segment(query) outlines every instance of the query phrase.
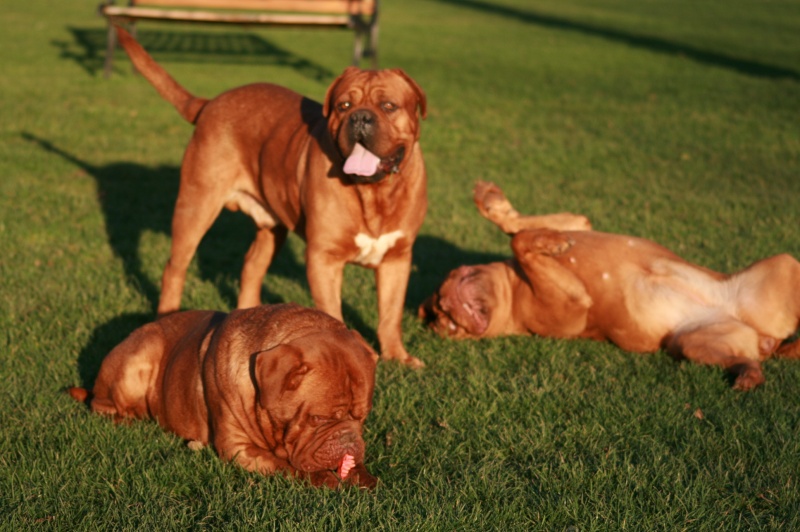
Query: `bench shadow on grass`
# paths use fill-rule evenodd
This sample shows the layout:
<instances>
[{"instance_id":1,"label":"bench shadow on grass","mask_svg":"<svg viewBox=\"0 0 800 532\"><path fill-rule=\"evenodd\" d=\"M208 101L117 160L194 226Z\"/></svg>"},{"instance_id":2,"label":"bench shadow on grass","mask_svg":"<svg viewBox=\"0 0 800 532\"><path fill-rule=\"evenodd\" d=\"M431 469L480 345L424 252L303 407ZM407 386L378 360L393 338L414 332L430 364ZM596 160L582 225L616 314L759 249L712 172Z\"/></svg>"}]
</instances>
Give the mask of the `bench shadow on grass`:
<instances>
[{"instance_id":1,"label":"bench shadow on grass","mask_svg":"<svg viewBox=\"0 0 800 532\"><path fill-rule=\"evenodd\" d=\"M324 67L278 46L256 34L245 31L224 33L210 32L176 32L138 29L137 40L160 61L232 64L274 65L292 68L306 77L319 81L333 80L335 74ZM60 40L51 42L59 50L62 58L75 61L90 75L95 76L102 72L106 51L106 29L96 29L67 27L73 38L72 42ZM113 66L114 73L132 69L123 49L117 45Z\"/></svg>"},{"instance_id":2,"label":"bench shadow on grass","mask_svg":"<svg viewBox=\"0 0 800 532\"><path fill-rule=\"evenodd\" d=\"M722 53L705 50L686 44L678 43L659 37L638 34L619 29L609 28L534 11L530 9L518 9L513 7L497 5L484 0L437 0L440 2L504 17L543 27L583 33L659 53L678 56L684 56L697 62L724 68L747 75L765 78L785 78L800 81L800 73L794 70L751 60L733 57Z\"/></svg>"},{"instance_id":3,"label":"bench shadow on grass","mask_svg":"<svg viewBox=\"0 0 800 532\"><path fill-rule=\"evenodd\" d=\"M121 259L126 278L150 303L152 312L121 315L96 329L90 341L79 356L79 372L84 385L92 384L104 356L136 328L155 318L160 289L143 266L139 250L144 233L170 234L172 214L179 184L179 168L174 166L147 167L130 161L98 166L25 131L21 136L47 152L71 163L96 179L97 196L103 212L108 240L113 253ZM201 279L212 282L229 308L235 308L238 295L238 281L245 254L255 235L253 222L243 214L223 211L204 238L197 251L196 258ZM434 292L450 270L463 264L476 264L506 258L481 253L462 250L439 238L423 235L418 238L414 248L415 263L405 304L407 311L415 314L419 304ZM267 276L276 275L300 284L308 290L304 264L297 261L289 250L282 250L271 264ZM344 302L343 313L348 325L356 329L371 343L377 346L377 335L356 309ZM262 301L272 303L286 302L283 297L270 291L262 285Z\"/></svg>"}]
</instances>

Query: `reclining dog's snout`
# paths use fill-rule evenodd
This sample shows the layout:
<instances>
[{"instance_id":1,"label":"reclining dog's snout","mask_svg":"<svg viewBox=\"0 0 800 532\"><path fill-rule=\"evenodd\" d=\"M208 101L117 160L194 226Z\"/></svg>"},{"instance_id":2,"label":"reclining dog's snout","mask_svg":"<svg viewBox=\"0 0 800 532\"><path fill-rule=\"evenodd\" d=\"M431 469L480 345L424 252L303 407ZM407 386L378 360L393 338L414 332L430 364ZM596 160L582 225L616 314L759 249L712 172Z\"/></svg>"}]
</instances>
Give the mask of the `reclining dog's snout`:
<instances>
[{"instance_id":1,"label":"reclining dog's snout","mask_svg":"<svg viewBox=\"0 0 800 532\"><path fill-rule=\"evenodd\" d=\"M350 132L356 142L370 137L374 134L376 119L376 115L372 112L363 108L352 113L349 118Z\"/></svg>"},{"instance_id":2,"label":"reclining dog's snout","mask_svg":"<svg viewBox=\"0 0 800 532\"><path fill-rule=\"evenodd\" d=\"M338 435L338 443L344 446L349 446L357 444L359 439L358 435L355 432L347 430L349 431L344 431Z\"/></svg>"}]
</instances>

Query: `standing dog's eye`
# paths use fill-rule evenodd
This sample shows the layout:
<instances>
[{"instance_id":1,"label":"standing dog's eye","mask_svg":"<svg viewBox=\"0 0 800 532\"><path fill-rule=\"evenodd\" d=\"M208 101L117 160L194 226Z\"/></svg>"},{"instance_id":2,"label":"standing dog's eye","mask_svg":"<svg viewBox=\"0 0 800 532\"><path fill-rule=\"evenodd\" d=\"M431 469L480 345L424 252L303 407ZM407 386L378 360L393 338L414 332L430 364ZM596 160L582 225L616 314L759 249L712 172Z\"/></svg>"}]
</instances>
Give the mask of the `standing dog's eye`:
<instances>
[{"instance_id":1,"label":"standing dog's eye","mask_svg":"<svg viewBox=\"0 0 800 532\"><path fill-rule=\"evenodd\" d=\"M351 106L351 102L347 101L342 102L338 103L336 107L339 112L343 112L348 110Z\"/></svg>"},{"instance_id":2,"label":"standing dog's eye","mask_svg":"<svg viewBox=\"0 0 800 532\"><path fill-rule=\"evenodd\" d=\"M398 107L395 103L386 101L388 102L383 102L381 105L382 109L387 112L392 112L397 111Z\"/></svg>"}]
</instances>

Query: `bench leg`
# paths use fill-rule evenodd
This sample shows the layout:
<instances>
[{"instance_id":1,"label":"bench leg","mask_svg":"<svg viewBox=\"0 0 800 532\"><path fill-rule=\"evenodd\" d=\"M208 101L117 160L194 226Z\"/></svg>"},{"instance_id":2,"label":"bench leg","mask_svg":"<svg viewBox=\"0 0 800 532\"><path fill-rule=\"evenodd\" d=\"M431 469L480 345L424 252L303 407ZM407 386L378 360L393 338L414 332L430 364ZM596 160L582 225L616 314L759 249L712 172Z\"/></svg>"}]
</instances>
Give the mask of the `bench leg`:
<instances>
[{"instance_id":1,"label":"bench leg","mask_svg":"<svg viewBox=\"0 0 800 532\"><path fill-rule=\"evenodd\" d=\"M356 30L355 34L355 38L353 56L353 66L360 67L361 60L363 56L363 47L364 35L361 30Z\"/></svg>"},{"instance_id":2,"label":"bench leg","mask_svg":"<svg viewBox=\"0 0 800 532\"><path fill-rule=\"evenodd\" d=\"M377 18L374 18L370 27L369 46L368 50L368 54L372 59L372 67L377 70L378 66L378 29ZM374 16L377 17L377 12Z\"/></svg>"},{"instance_id":3,"label":"bench leg","mask_svg":"<svg viewBox=\"0 0 800 532\"><path fill-rule=\"evenodd\" d=\"M113 66L113 57L116 44L116 33L113 25L109 19L108 25L107 38L107 46L106 55L104 63L104 77L109 78L111 74Z\"/></svg>"},{"instance_id":4,"label":"bench leg","mask_svg":"<svg viewBox=\"0 0 800 532\"><path fill-rule=\"evenodd\" d=\"M378 68L378 62L377 49L378 35L377 12L372 18L369 23L365 23L362 19L355 20L355 38L353 60L353 65L359 67L362 59L370 56L373 70Z\"/></svg>"}]
</instances>

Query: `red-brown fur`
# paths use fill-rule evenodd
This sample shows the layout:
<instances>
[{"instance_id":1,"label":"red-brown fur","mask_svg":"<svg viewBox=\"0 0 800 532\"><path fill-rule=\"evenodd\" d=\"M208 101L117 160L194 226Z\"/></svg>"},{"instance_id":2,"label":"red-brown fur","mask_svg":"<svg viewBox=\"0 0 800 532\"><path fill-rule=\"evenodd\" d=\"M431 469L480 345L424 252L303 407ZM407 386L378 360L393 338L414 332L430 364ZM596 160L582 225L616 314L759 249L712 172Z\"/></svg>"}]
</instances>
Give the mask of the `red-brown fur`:
<instances>
[{"instance_id":1,"label":"red-brown fur","mask_svg":"<svg viewBox=\"0 0 800 532\"><path fill-rule=\"evenodd\" d=\"M330 85L322 105L285 88L263 82L234 88L210 100L193 96L168 75L126 31L118 29L119 40L139 72L196 128L183 157L180 188L172 220L172 243L170 257L164 270L158 311L160 315L179 310L187 269L199 243L223 208L243 211L254 220L258 233L246 256L242 271L238 309L259 305L263 277L290 229L306 240L307 278L316 307L341 320L341 290L344 265L351 262L375 269L379 312L378 337L383 357L419 367L423 363L408 354L401 340L401 320L411 264L412 246L426 213L426 174L420 146L418 115L426 116L426 97L418 84L400 70L363 71L352 66ZM379 172L364 178L343 173L343 163L357 140L382 160ZM388 234L386 250L363 257L369 243Z\"/></svg>"},{"instance_id":2,"label":"red-brown fur","mask_svg":"<svg viewBox=\"0 0 800 532\"><path fill-rule=\"evenodd\" d=\"M362 424L372 407L376 355L359 335L325 313L291 304L284 304L233 311L229 314L210 311L175 312L137 329L105 357L92 391L74 386L67 391L75 400L87 402L93 411L119 420L154 418L164 429L192 442L192 446L212 444L221 458L235 461L247 469L265 474L283 473L309 479L314 485L339 486L340 479L333 473L348 454L357 462L345 481L365 487L375 487L376 479L365 469Z\"/></svg>"},{"instance_id":3,"label":"red-brown fur","mask_svg":"<svg viewBox=\"0 0 800 532\"><path fill-rule=\"evenodd\" d=\"M735 388L748 390L765 382L760 361L776 353L797 358L800 354L797 341L778 347L797 330L800 313L800 263L786 253L763 260L729 276L691 264L660 245L644 239L592 231L587 218L566 213L544 216L520 216L495 184L478 183L474 198L481 214L512 236L513 260L476 266L463 266L453 271L436 293L420 307L420 314L438 333L456 338L525 334L569 338L580 337L611 341L627 351L652 352L662 348L698 363L719 365L735 374Z\"/></svg>"}]
</instances>

